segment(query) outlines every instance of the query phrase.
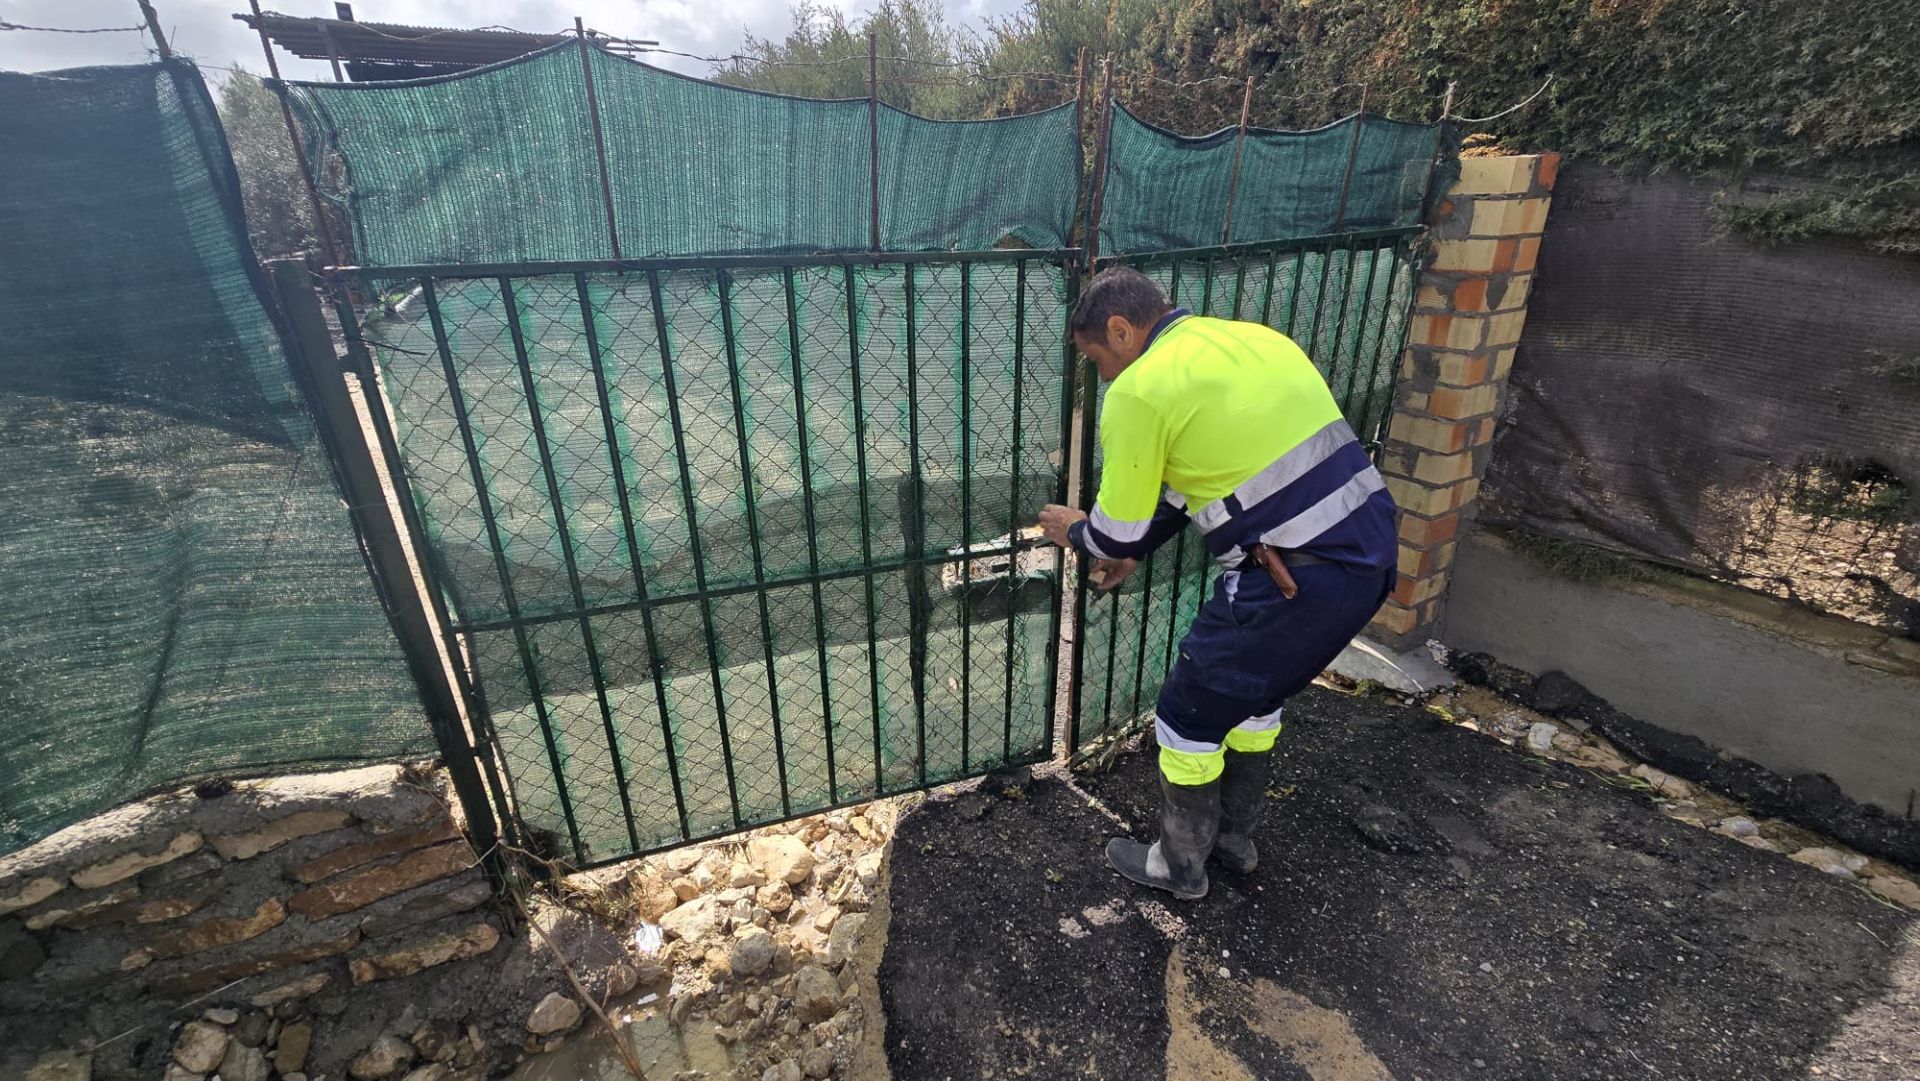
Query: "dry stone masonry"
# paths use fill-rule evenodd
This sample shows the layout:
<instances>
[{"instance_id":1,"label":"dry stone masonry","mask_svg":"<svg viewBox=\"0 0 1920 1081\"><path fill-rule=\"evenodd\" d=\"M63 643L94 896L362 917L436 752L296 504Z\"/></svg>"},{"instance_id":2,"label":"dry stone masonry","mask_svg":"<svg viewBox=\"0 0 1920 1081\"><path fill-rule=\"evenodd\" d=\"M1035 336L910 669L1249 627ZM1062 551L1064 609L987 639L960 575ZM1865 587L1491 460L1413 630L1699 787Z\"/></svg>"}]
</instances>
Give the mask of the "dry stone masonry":
<instances>
[{"instance_id":1,"label":"dry stone masonry","mask_svg":"<svg viewBox=\"0 0 1920 1081\"><path fill-rule=\"evenodd\" d=\"M488 883L436 784L393 765L339 773L217 786L145 800L78 825L0 861L0 1076L21 1077L50 1053L78 1055L86 1067L72 1077L258 1080L299 1077L324 1042L316 1034L337 1031L351 1049L333 1049L337 1058L366 1051L375 1040L315 1014L317 996L338 1011L361 989L490 954L503 939ZM133 1031L86 1055L109 1037Z\"/></svg>"}]
</instances>

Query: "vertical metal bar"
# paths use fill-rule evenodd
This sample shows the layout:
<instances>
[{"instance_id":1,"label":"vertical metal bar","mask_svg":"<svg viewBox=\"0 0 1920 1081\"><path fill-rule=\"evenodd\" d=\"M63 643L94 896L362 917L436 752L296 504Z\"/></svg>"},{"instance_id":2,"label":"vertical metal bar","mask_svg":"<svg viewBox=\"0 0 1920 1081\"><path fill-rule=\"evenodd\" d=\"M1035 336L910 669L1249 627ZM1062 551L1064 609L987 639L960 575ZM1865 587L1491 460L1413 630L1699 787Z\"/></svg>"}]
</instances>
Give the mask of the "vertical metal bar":
<instances>
[{"instance_id":1,"label":"vertical metal bar","mask_svg":"<svg viewBox=\"0 0 1920 1081\"><path fill-rule=\"evenodd\" d=\"M1298 340L1293 333L1296 318L1297 304L1305 272L1307 250L1303 248L1295 251L1286 316L1285 333Z\"/></svg>"},{"instance_id":2,"label":"vertical metal bar","mask_svg":"<svg viewBox=\"0 0 1920 1081\"><path fill-rule=\"evenodd\" d=\"M1076 179L1075 189L1076 201L1075 213L1082 221L1082 246L1086 243L1084 223L1086 218L1081 217L1083 207L1090 213L1090 192L1087 186L1088 174L1084 144L1086 136L1086 109L1088 48L1081 45L1076 54L1074 111L1074 134L1073 138Z\"/></svg>"},{"instance_id":3,"label":"vertical metal bar","mask_svg":"<svg viewBox=\"0 0 1920 1081\"><path fill-rule=\"evenodd\" d=\"M466 401L454 363L434 283L430 280L423 282L423 300L427 309L449 396L461 437L499 584L535 712L554 777L555 789L576 858L585 861L584 853L558 747L554 738L541 681L506 561L504 547Z\"/></svg>"},{"instance_id":4,"label":"vertical metal bar","mask_svg":"<svg viewBox=\"0 0 1920 1081\"><path fill-rule=\"evenodd\" d=\"M336 42L331 31L328 20L316 18L312 21L318 29L327 48L331 68L336 82L346 82Z\"/></svg>"},{"instance_id":5,"label":"vertical metal bar","mask_svg":"<svg viewBox=\"0 0 1920 1081\"><path fill-rule=\"evenodd\" d=\"M155 44L159 56L164 60L171 59L173 55L171 47L165 37L159 24L157 13L149 0L137 0L146 27ZM256 3L255 13L257 17L259 13Z\"/></svg>"},{"instance_id":6,"label":"vertical metal bar","mask_svg":"<svg viewBox=\"0 0 1920 1081\"><path fill-rule=\"evenodd\" d=\"M665 689L666 679L637 536L625 472L625 456L613 411L597 329L597 319L589 297L587 275L576 272L575 285L580 303L582 322L609 454L613 481L627 549L635 580L634 588L647 649L650 676L653 684L665 756L682 839L692 839Z\"/></svg>"},{"instance_id":7,"label":"vertical metal bar","mask_svg":"<svg viewBox=\"0 0 1920 1081\"><path fill-rule=\"evenodd\" d=\"M800 344L794 268L789 265L782 270L789 352L791 365L799 459L802 478L802 497L805 516L809 574L815 622L815 633L822 699L822 722L829 803L839 803L832 708L832 689L827 652L827 634L825 624L808 424Z\"/></svg>"},{"instance_id":8,"label":"vertical metal bar","mask_svg":"<svg viewBox=\"0 0 1920 1081\"><path fill-rule=\"evenodd\" d=\"M1167 640L1163 657L1162 673L1170 671L1173 661L1174 645L1178 638L1181 584L1184 573L1184 551L1188 530L1183 529L1175 536L1173 591L1169 603L1169 618Z\"/></svg>"},{"instance_id":9,"label":"vertical metal bar","mask_svg":"<svg viewBox=\"0 0 1920 1081\"><path fill-rule=\"evenodd\" d=\"M1330 232L1340 232L1345 223L1351 184L1367 118L1368 86L1362 83L1360 105L1355 118L1355 124L1343 175L1336 214Z\"/></svg>"},{"instance_id":10,"label":"vertical metal bar","mask_svg":"<svg viewBox=\"0 0 1920 1081\"><path fill-rule=\"evenodd\" d=\"M962 588L960 592L960 618L962 637L961 672L961 745L963 770L972 768L970 733L971 719L971 548L973 533L971 478L971 393L970 349L971 263L961 262L960 267L960 320L958 332L959 362L958 384L962 566Z\"/></svg>"},{"instance_id":11,"label":"vertical metal bar","mask_svg":"<svg viewBox=\"0 0 1920 1081\"><path fill-rule=\"evenodd\" d=\"M1347 390L1339 403L1343 411L1352 416L1349 405L1354 395L1360 368L1365 334L1367 327L1366 320L1371 307L1373 289L1377 273L1377 262L1380 249L1376 246L1369 250L1368 271L1359 309L1359 326L1353 337L1353 345Z\"/></svg>"},{"instance_id":12,"label":"vertical metal bar","mask_svg":"<svg viewBox=\"0 0 1920 1081\"><path fill-rule=\"evenodd\" d=\"M1251 98L1253 89L1253 76L1247 76L1235 141L1235 147L1223 217L1220 244L1230 244L1233 213L1250 113Z\"/></svg>"},{"instance_id":13,"label":"vertical metal bar","mask_svg":"<svg viewBox=\"0 0 1920 1081\"><path fill-rule=\"evenodd\" d=\"M919 438L918 383L918 306L916 264L908 263L902 267L905 310L905 346L909 447L909 480L914 516L914 535L921 550L906 552L910 558L920 558L926 549L925 495ZM916 764L918 784L927 784L927 755L925 703L926 655L929 615L924 586L925 567L916 565L907 571L917 585L910 599L910 641L915 654L913 667L916 737Z\"/></svg>"},{"instance_id":14,"label":"vertical metal bar","mask_svg":"<svg viewBox=\"0 0 1920 1081\"><path fill-rule=\"evenodd\" d=\"M1180 306L1180 290L1182 274L1182 263L1176 258L1171 265L1169 280L1168 300L1176 306Z\"/></svg>"},{"instance_id":15,"label":"vertical metal bar","mask_svg":"<svg viewBox=\"0 0 1920 1081\"><path fill-rule=\"evenodd\" d=\"M1235 257L1235 280L1231 318L1237 320L1241 319L1247 271L1248 258L1244 253Z\"/></svg>"},{"instance_id":16,"label":"vertical metal bar","mask_svg":"<svg viewBox=\"0 0 1920 1081\"><path fill-rule=\"evenodd\" d=\"M1271 312L1273 296L1277 282L1277 271L1278 253L1277 249L1268 249L1266 264L1265 285L1261 306L1260 323L1271 326Z\"/></svg>"},{"instance_id":17,"label":"vertical metal bar","mask_svg":"<svg viewBox=\"0 0 1920 1081\"><path fill-rule=\"evenodd\" d=\"M871 712L874 757L873 768L876 796L884 792L882 768L883 740L881 719L882 705L878 670L876 601L873 582L869 493L859 331L856 268L850 264L844 267L850 374L855 426L857 482L860 509L861 549L866 600Z\"/></svg>"},{"instance_id":18,"label":"vertical metal bar","mask_svg":"<svg viewBox=\"0 0 1920 1081\"><path fill-rule=\"evenodd\" d=\"M366 564L407 664L477 848L485 854L497 844L496 810L487 797L475 747L461 719L456 689L441 656L426 591L436 588L427 568L420 568L425 589L417 589L397 523L380 484L379 470L367 446L307 269L299 259L279 259L267 264L292 346L287 352L297 381L317 421L316 428L329 457L355 527Z\"/></svg>"},{"instance_id":19,"label":"vertical metal bar","mask_svg":"<svg viewBox=\"0 0 1920 1081\"><path fill-rule=\"evenodd\" d=\"M1204 277L1200 313L1204 315L1212 315L1213 286L1217 259L1209 258L1202 263Z\"/></svg>"},{"instance_id":20,"label":"vertical metal bar","mask_svg":"<svg viewBox=\"0 0 1920 1081\"><path fill-rule=\"evenodd\" d=\"M611 705L607 693L607 686L581 580L566 512L539 396L511 278L503 275L498 282L515 360L552 511L558 541L593 686L602 721L615 781L632 852L641 848Z\"/></svg>"},{"instance_id":21,"label":"vertical metal bar","mask_svg":"<svg viewBox=\"0 0 1920 1081\"><path fill-rule=\"evenodd\" d=\"M1113 713L1113 683L1117 657L1119 625L1119 612L1122 601L1121 595L1116 587L1107 606L1108 626L1105 671L1103 686L1102 710L1103 730L1107 727ZM1137 572L1151 575L1151 555Z\"/></svg>"},{"instance_id":22,"label":"vertical metal bar","mask_svg":"<svg viewBox=\"0 0 1920 1081\"><path fill-rule=\"evenodd\" d=\"M1014 328L1012 368L1013 392L1008 536L1013 549L1007 582L1008 594L1005 657L1006 692L1003 719L1003 764L1012 758L1012 730L1014 711L1014 671L1016 602L1022 579L1019 573L1019 563L1023 552L1019 545L1021 481L1021 432L1023 424L1023 359L1025 336L1025 305L1027 274L1027 260L1016 261Z\"/></svg>"},{"instance_id":23,"label":"vertical metal bar","mask_svg":"<svg viewBox=\"0 0 1920 1081\"><path fill-rule=\"evenodd\" d=\"M1062 375L1060 391L1061 411L1058 430L1060 457L1054 492L1056 504L1066 505L1069 498L1069 477L1072 466L1072 440L1075 361L1075 349L1064 313L1070 313L1077 299L1079 277L1074 266L1061 264L1059 268L1066 287L1063 315ZM1069 594L1065 582L1066 550L1055 549L1048 642L1046 707L1044 711L1048 757L1053 753L1061 669L1058 653L1061 643L1061 627ZM1081 624L1076 622L1073 629L1074 641L1067 670L1070 687L1077 684Z\"/></svg>"},{"instance_id":24,"label":"vertical metal bar","mask_svg":"<svg viewBox=\"0 0 1920 1081\"><path fill-rule=\"evenodd\" d=\"M1368 422L1372 412L1376 386L1379 382L1380 366L1389 326L1392 322L1394 289L1397 284L1402 263L1403 241L1395 241L1391 249L1390 269L1385 301L1382 306L1381 325L1376 339L1364 403L1359 415L1361 423L1358 433L1363 442L1373 444L1378 442L1376 426ZM1389 364L1395 363L1390 354L1387 358ZM1394 379L1390 376L1387 382L1390 387Z\"/></svg>"},{"instance_id":25,"label":"vertical metal bar","mask_svg":"<svg viewBox=\"0 0 1920 1081\"><path fill-rule=\"evenodd\" d=\"M1140 597L1139 638L1136 649L1134 683L1131 699L1130 716L1139 716L1140 699L1144 678L1144 663L1152 616L1151 602L1153 578L1158 553L1150 553L1140 569L1144 572L1143 585Z\"/></svg>"},{"instance_id":26,"label":"vertical metal bar","mask_svg":"<svg viewBox=\"0 0 1920 1081\"><path fill-rule=\"evenodd\" d=\"M1446 156L1447 130L1457 83L1449 81L1443 97L1441 113L1436 123L1434 156L1429 171L1421 203L1422 218L1434 198L1434 187L1440 167Z\"/></svg>"},{"instance_id":27,"label":"vertical metal bar","mask_svg":"<svg viewBox=\"0 0 1920 1081\"><path fill-rule=\"evenodd\" d=\"M868 47L869 73L868 84L869 140L870 220L870 250L877 252L882 250L880 219L877 74L877 33L871 29L868 34Z\"/></svg>"},{"instance_id":28,"label":"vertical metal bar","mask_svg":"<svg viewBox=\"0 0 1920 1081\"><path fill-rule=\"evenodd\" d=\"M585 34L582 19L576 15L574 22L581 63L585 92L596 153L598 172L613 259L623 258L617 226L614 203L602 124L591 63L591 50Z\"/></svg>"},{"instance_id":29,"label":"vertical metal bar","mask_svg":"<svg viewBox=\"0 0 1920 1081\"><path fill-rule=\"evenodd\" d=\"M1072 681L1070 689L1068 747L1070 753L1079 750L1086 653L1084 647L1088 632L1087 607L1089 599L1088 580L1090 561L1084 554L1076 557L1077 572L1074 593L1076 610ZM1078 368L1081 423L1079 467L1079 510L1090 511L1095 503L1096 497L1093 487L1093 466L1095 455L1095 421L1097 410L1097 373L1091 361L1080 361ZM1111 603L1118 605L1117 596Z\"/></svg>"},{"instance_id":30,"label":"vertical metal bar","mask_svg":"<svg viewBox=\"0 0 1920 1081\"><path fill-rule=\"evenodd\" d=\"M1087 268L1090 273L1097 265L1100 223L1109 160L1113 106L1112 84L1113 78L1113 54L1109 53L1103 60L1101 117L1096 139L1094 186L1089 208L1088 226L1085 247Z\"/></svg>"},{"instance_id":31,"label":"vertical metal bar","mask_svg":"<svg viewBox=\"0 0 1920 1081\"><path fill-rule=\"evenodd\" d=\"M400 516L419 563L419 572L426 585L426 595L440 630L442 646L473 726L482 768L491 790L498 796L502 831L509 843L519 844L519 831L512 808L520 805L505 763L496 763L493 750L501 744L492 726L484 689L469 675L468 661L448 607L446 587L456 581L432 541L403 463L404 459L389 416L389 408L380 379L348 298L349 290L337 275L328 282L329 295L347 347L348 366L358 379L387 480L392 485Z\"/></svg>"},{"instance_id":32,"label":"vertical metal bar","mask_svg":"<svg viewBox=\"0 0 1920 1081\"><path fill-rule=\"evenodd\" d=\"M1309 332L1304 346L1311 360L1318 349L1318 336L1325 308L1325 296L1332 269L1331 263L1334 250L1334 241L1330 239L1324 242L1320 278L1317 286Z\"/></svg>"},{"instance_id":33,"label":"vertical metal bar","mask_svg":"<svg viewBox=\"0 0 1920 1081\"><path fill-rule=\"evenodd\" d=\"M693 567L703 624L710 679L715 705L731 814L735 827L745 824L741 813L734 760L718 654L718 646L708 588L688 451L676 379L664 295L658 270L648 270L648 280L663 381L674 442Z\"/></svg>"},{"instance_id":34,"label":"vertical metal bar","mask_svg":"<svg viewBox=\"0 0 1920 1081\"><path fill-rule=\"evenodd\" d=\"M1346 265L1339 303L1333 326L1331 357L1328 365L1327 378L1330 391L1333 385L1341 351L1351 297L1357 252L1351 247L1345 247L1344 251ZM1316 319L1316 337L1318 327Z\"/></svg>"},{"instance_id":35,"label":"vertical metal bar","mask_svg":"<svg viewBox=\"0 0 1920 1081\"><path fill-rule=\"evenodd\" d=\"M770 719L775 742L776 762L783 816L791 816L793 812L790 796L773 636L767 592L752 461L747 435L736 335L732 310L732 279L730 270L720 269L716 274L722 334L728 370L736 439L740 463L742 490L756 593L769 695Z\"/></svg>"},{"instance_id":36,"label":"vertical metal bar","mask_svg":"<svg viewBox=\"0 0 1920 1081\"><path fill-rule=\"evenodd\" d=\"M313 215L314 229L324 248L330 266L340 266L343 262L331 232L318 191L316 179L286 96L286 91L283 85L275 96L279 99L283 119ZM276 83L281 82L281 76L271 42L265 28L259 0L248 0L271 77ZM143 11L151 12L150 4L142 0ZM149 24L158 36L157 22L150 20Z\"/></svg>"}]
</instances>

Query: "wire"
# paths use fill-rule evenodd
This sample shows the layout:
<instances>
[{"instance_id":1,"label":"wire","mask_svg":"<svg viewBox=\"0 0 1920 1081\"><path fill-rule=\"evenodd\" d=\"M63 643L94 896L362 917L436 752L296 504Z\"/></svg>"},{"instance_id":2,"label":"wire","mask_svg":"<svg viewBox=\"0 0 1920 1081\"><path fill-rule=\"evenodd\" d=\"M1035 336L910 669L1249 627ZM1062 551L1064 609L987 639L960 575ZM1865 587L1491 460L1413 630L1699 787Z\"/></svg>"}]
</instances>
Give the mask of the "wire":
<instances>
[{"instance_id":1,"label":"wire","mask_svg":"<svg viewBox=\"0 0 1920 1081\"><path fill-rule=\"evenodd\" d=\"M1550 73L1538 89L1522 101L1506 109L1488 116L1479 118L1457 117L1452 118L1456 123L1471 124L1485 123L1508 115L1528 105L1545 93L1555 80L1555 76Z\"/></svg>"},{"instance_id":2,"label":"wire","mask_svg":"<svg viewBox=\"0 0 1920 1081\"><path fill-rule=\"evenodd\" d=\"M90 28L82 29L23 25L0 20L0 31L26 31L77 34L93 34L127 32L143 32L147 30L146 26Z\"/></svg>"}]
</instances>

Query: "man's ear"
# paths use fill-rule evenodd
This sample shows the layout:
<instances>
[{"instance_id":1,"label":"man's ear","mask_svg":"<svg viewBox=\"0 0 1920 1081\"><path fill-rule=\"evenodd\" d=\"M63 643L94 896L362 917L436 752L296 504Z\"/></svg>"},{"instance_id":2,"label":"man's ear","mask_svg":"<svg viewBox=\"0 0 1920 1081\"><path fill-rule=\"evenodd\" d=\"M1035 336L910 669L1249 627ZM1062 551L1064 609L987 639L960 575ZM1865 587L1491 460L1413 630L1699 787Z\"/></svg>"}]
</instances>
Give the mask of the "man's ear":
<instances>
[{"instance_id":1,"label":"man's ear","mask_svg":"<svg viewBox=\"0 0 1920 1081\"><path fill-rule=\"evenodd\" d=\"M1135 330L1131 322L1121 315L1109 315L1106 326L1107 341L1110 346L1123 347L1129 344Z\"/></svg>"}]
</instances>

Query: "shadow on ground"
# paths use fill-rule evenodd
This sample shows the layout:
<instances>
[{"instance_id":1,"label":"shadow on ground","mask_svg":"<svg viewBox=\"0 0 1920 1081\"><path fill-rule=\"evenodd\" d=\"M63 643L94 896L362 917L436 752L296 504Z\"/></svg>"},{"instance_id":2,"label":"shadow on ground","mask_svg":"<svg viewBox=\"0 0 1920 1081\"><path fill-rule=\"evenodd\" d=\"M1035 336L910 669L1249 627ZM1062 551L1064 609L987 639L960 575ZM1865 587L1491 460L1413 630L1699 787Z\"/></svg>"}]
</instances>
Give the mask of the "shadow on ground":
<instances>
[{"instance_id":1,"label":"shadow on ground","mask_svg":"<svg viewBox=\"0 0 1920 1081\"><path fill-rule=\"evenodd\" d=\"M1157 806L1152 754L1125 755L1110 773L1072 784L1050 776L931 801L899 824L892 860L893 921L880 974L892 1076L917 1081L1001 1078L1356 1079L1920 1077L1920 931L1913 917L1813 869L1667 819L1641 795L1451 727L1429 713L1312 689L1291 706L1254 876L1215 876L1212 894L1200 903L1162 902L1112 875L1099 852L1123 822L1150 838Z\"/></svg>"}]
</instances>

